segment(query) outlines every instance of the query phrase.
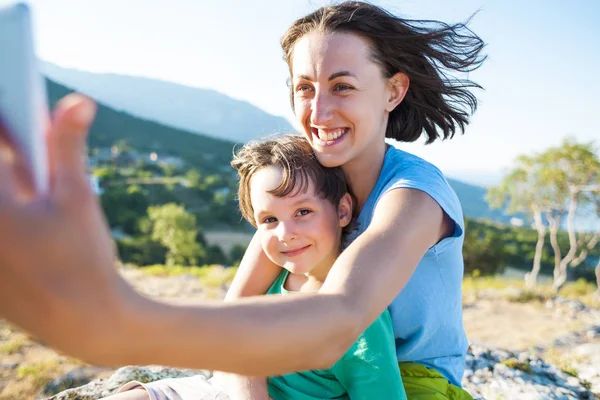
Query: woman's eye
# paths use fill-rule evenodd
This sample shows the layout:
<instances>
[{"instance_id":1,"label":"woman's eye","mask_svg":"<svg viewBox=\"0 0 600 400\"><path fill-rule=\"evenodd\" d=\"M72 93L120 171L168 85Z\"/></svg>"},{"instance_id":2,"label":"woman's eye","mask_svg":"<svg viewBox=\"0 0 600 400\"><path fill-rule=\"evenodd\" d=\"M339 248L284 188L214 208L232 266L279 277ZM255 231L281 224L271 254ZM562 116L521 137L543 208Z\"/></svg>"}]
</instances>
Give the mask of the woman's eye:
<instances>
[{"instance_id":1,"label":"woman's eye","mask_svg":"<svg viewBox=\"0 0 600 400\"><path fill-rule=\"evenodd\" d=\"M351 86L344 84L339 84L334 87L335 92L336 91L347 91L353 89Z\"/></svg>"},{"instance_id":2,"label":"woman's eye","mask_svg":"<svg viewBox=\"0 0 600 400\"><path fill-rule=\"evenodd\" d=\"M312 89L310 85L302 84L304 85L300 85L296 88L296 92L300 92L301 93L309 91Z\"/></svg>"},{"instance_id":3,"label":"woman's eye","mask_svg":"<svg viewBox=\"0 0 600 400\"><path fill-rule=\"evenodd\" d=\"M297 212L298 217L299 216L303 216L307 215L311 213L311 210L306 209L302 209Z\"/></svg>"}]
</instances>

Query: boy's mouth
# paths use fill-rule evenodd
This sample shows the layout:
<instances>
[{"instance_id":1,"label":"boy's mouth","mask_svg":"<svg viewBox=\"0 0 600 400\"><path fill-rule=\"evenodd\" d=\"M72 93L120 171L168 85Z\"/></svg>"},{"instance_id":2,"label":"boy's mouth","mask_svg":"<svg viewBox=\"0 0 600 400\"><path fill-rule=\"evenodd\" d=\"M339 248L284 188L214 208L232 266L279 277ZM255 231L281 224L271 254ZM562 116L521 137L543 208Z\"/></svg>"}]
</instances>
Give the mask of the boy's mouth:
<instances>
[{"instance_id":1,"label":"boy's mouth","mask_svg":"<svg viewBox=\"0 0 600 400\"><path fill-rule=\"evenodd\" d=\"M342 139L349 130L349 128L339 128L328 130L322 130L315 128L311 128L312 138L313 136L313 141L322 146L330 146L337 143L342 140Z\"/></svg>"},{"instance_id":2,"label":"boy's mouth","mask_svg":"<svg viewBox=\"0 0 600 400\"><path fill-rule=\"evenodd\" d=\"M306 245L308 246L301 247L297 249L291 250L282 251L281 253L288 257L292 257L297 256L301 254L307 249L311 246L310 245Z\"/></svg>"}]
</instances>

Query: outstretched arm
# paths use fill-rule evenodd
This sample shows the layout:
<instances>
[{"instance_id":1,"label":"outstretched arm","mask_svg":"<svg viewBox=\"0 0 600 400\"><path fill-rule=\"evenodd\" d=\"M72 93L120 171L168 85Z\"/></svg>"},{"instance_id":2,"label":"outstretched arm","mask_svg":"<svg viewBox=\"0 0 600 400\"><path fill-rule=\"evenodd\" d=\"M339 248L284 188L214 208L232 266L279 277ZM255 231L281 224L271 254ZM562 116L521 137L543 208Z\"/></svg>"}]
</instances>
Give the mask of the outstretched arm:
<instances>
[{"instance_id":1,"label":"outstretched arm","mask_svg":"<svg viewBox=\"0 0 600 400\"><path fill-rule=\"evenodd\" d=\"M235 277L229 289L225 298L226 301L234 301L239 298L265 294L280 272L281 268L269 260L262 250L257 234L255 234L248 247L241 262ZM269 398L267 382L265 377L256 377L218 372L214 373L227 389L229 394L232 399L254 400L264 400Z\"/></svg>"},{"instance_id":2,"label":"outstretched arm","mask_svg":"<svg viewBox=\"0 0 600 400\"><path fill-rule=\"evenodd\" d=\"M3 244L0 255L0 314L62 351L92 363L117 365L130 364L156 364L213 369L249 375L266 376L300 370L325 368L334 363L404 287L425 252L446 234L449 225L440 206L425 193L411 189L395 189L380 199L370 227L351 244L336 261L320 293L291 296L263 296L241 299L234 302L208 302L194 307L163 304L136 293L118 274L114 267L115 255L109 231L100 207L88 184L84 166L85 134L91 120L90 104L72 97L58 106L49 137L52 166L52 188L49 196L33 203L25 203L17 196L19 178L10 162L0 158L0 240Z\"/></svg>"}]
</instances>

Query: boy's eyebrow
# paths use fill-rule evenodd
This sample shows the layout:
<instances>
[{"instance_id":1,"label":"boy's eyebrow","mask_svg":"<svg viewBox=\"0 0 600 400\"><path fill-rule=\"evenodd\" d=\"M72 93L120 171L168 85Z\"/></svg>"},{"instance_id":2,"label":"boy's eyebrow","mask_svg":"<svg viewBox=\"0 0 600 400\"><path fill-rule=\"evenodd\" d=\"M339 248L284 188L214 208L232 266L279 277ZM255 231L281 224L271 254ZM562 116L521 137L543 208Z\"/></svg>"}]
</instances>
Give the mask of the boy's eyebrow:
<instances>
[{"instance_id":1,"label":"boy's eyebrow","mask_svg":"<svg viewBox=\"0 0 600 400\"><path fill-rule=\"evenodd\" d=\"M305 193L304 194L295 196L296 197L298 197L291 203L294 205L295 205L306 202L310 200L314 197Z\"/></svg>"},{"instance_id":2,"label":"boy's eyebrow","mask_svg":"<svg viewBox=\"0 0 600 400\"><path fill-rule=\"evenodd\" d=\"M357 78L357 76L351 72L349 71L341 71L333 73L329 76L328 81L331 81L339 77L346 76ZM301 74L303 75L298 75L297 74L296 79L308 80L309 81L313 80L313 78L307 75Z\"/></svg>"},{"instance_id":3,"label":"boy's eyebrow","mask_svg":"<svg viewBox=\"0 0 600 400\"><path fill-rule=\"evenodd\" d=\"M313 196L307 194L303 194L301 195L297 195L293 197L298 197L290 204L293 206L313 200ZM254 209L255 217L256 219L264 214L269 214L272 212L268 210L260 210Z\"/></svg>"}]
</instances>

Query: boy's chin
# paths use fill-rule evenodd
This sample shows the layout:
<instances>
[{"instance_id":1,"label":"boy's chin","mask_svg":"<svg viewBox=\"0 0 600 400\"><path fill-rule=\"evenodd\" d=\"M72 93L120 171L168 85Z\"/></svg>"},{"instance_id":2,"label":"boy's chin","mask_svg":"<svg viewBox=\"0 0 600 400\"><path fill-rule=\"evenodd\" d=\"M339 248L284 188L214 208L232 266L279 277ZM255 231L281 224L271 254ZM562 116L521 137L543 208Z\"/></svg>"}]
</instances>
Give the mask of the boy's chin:
<instances>
[{"instance_id":1,"label":"boy's chin","mask_svg":"<svg viewBox=\"0 0 600 400\"><path fill-rule=\"evenodd\" d=\"M301 264L291 263L286 263L283 267L289 271L290 273L299 275L303 275L311 271L311 268L308 268Z\"/></svg>"}]
</instances>

